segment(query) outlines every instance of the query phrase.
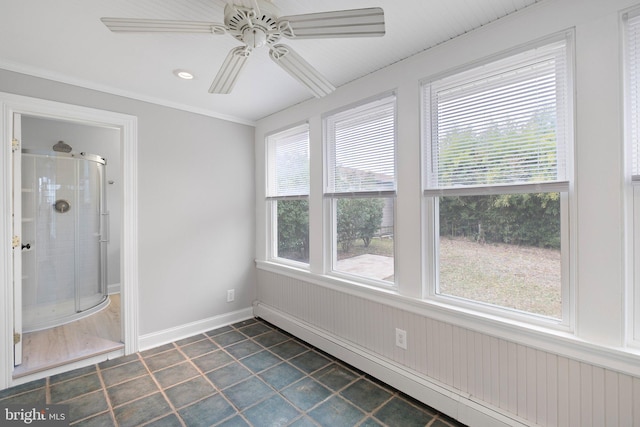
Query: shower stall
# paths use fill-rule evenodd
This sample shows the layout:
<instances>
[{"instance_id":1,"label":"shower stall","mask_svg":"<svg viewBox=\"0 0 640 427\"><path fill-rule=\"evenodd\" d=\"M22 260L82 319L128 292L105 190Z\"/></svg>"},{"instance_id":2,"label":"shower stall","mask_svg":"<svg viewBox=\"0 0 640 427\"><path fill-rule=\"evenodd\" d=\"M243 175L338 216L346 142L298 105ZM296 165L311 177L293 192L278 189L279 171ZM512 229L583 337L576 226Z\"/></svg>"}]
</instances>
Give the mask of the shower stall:
<instances>
[{"instance_id":1,"label":"shower stall","mask_svg":"<svg viewBox=\"0 0 640 427\"><path fill-rule=\"evenodd\" d=\"M22 316L24 333L61 325L85 316L105 307L109 303L106 283L106 246L108 239L108 213L106 209L105 178L106 161L100 156L82 153L44 152L22 149L22 156Z\"/></svg>"}]
</instances>

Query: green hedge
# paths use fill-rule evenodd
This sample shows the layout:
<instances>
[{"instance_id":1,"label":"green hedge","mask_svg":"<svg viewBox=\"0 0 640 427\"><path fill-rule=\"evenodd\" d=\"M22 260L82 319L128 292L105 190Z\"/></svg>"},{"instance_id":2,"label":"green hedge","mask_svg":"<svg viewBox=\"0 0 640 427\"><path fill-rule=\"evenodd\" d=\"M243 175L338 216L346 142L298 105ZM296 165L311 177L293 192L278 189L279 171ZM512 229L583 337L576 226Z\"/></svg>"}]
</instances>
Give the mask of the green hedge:
<instances>
[{"instance_id":1,"label":"green hedge","mask_svg":"<svg viewBox=\"0 0 640 427\"><path fill-rule=\"evenodd\" d=\"M280 257L295 259L306 262L309 258L309 232L308 209L308 201L304 199L302 200L277 201L278 231L278 253Z\"/></svg>"},{"instance_id":2,"label":"green hedge","mask_svg":"<svg viewBox=\"0 0 640 427\"><path fill-rule=\"evenodd\" d=\"M462 237L476 240L480 242L503 243L559 249L560 245L560 198L559 193L535 193L529 194L488 195L476 196L456 196L440 197L439 202L440 236Z\"/></svg>"}]
</instances>

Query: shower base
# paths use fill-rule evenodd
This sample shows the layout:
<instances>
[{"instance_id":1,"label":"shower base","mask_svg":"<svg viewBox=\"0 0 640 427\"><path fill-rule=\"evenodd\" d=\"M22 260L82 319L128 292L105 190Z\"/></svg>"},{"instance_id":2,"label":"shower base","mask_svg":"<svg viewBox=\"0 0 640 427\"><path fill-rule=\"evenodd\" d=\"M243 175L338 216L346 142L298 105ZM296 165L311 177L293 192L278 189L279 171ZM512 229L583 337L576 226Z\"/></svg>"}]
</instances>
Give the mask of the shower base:
<instances>
[{"instance_id":1,"label":"shower base","mask_svg":"<svg viewBox=\"0 0 640 427\"><path fill-rule=\"evenodd\" d=\"M13 378L18 378L68 364L91 357L124 349L121 335L120 294L109 295L106 308L91 316L86 316L82 319L73 321L67 324L44 330L24 334L23 345L23 363L13 369Z\"/></svg>"},{"instance_id":2,"label":"shower base","mask_svg":"<svg viewBox=\"0 0 640 427\"><path fill-rule=\"evenodd\" d=\"M34 308L27 308L23 309L23 332L25 333L38 331L63 325L74 321L79 320L96 313L108 307L110 301L108 296L105 295L97 304L90 308L79 312L73 312L75 309L75 300L69 300L65 302L47 305L40 304ZM61 315L58 313L71 313L66 315Z\"/></svg>"}]
</instances>

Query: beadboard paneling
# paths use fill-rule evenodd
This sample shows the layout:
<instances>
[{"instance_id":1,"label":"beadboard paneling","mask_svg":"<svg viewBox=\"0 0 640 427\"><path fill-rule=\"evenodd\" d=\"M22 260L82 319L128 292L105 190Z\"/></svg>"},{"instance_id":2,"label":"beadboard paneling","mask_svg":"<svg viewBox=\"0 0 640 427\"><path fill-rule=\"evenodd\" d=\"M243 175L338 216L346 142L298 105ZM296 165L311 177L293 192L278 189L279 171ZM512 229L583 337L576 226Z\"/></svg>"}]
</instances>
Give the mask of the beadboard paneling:
<instances>
[{"instance_id":1,"label":"beadboard paneling","mask_svg":"<svg viewBox=\"0 0 640 427\"><path fill-rule=\"evenodd\" d=\"M635 377L478 332L363 298L275 273L259 270L258 302L269 306L383 359L394 362L427 377L457 393L501 413L510 414L531 424L550 426L625 426L640 425L640 378ZM395 346L395 327L407 330L408 349L404 350Z\"/></svg>"}]
</instances>

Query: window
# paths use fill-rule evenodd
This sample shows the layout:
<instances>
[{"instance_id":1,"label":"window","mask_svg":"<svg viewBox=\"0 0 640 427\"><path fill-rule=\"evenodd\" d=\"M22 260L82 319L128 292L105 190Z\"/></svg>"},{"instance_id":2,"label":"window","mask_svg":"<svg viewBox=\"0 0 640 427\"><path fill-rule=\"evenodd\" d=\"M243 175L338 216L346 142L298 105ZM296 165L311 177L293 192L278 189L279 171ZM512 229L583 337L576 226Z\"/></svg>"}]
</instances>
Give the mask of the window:
<instances>
[{"instance_id":1,"label":"window","mask_svg":"<svg viewBox=\"0 0 640 427\"><path fill-rule=\"evenodd\" d=\"M309 264L309 217L308 212L309 176L309 136L308 125L304 124L267 137L267 200L270 207L271 228L270 249L271 258L277 258Z\"/></svg>"},{"instance_id":2,"label":"window","mask_svg":"<svg viewBox=\"0 0 640 427\"><path fill-rule=\"evenodd\" d=\"M514 313L525 312L557 321L567 320L569 307L569 289L566 265L568 258L568 197L570 185L570 158L572 121L568 38L564 38L460 72L423 83L424 192L426 199L431 261L430 294L439 297L446 297L452 302Z\"/></svg>"},{"instance_id":3,"label":"window","mask_svg":"<svg viewBox=\"0 0 640 427\"><path fill-rule=\"evenodd\" d=\"M395 178L395 157L396 123L395 94L329 115L324 118L325 144L325 196L331 212L331 267L333 272L374 282L394 283L394 212L396 183Z\"/></svg>"},{"instance_id":4,"label":"window","mask_svg":"<svg viewBox=\"0 0 640 427\"><path fill-rule=\"evenodd\" d=\"M630 229L632 230L631 246L629 251L632 255L630 261L634 282L630 292L631 300L630 312L633 317L631 324L630 339L640 343L640 262L639 258L640 250L640 116L640 76L637 71L640 64L640 8L625 16L625 104L625 134L627 158L627 175L629 186Z\"/></svg>"}]
</instances>

